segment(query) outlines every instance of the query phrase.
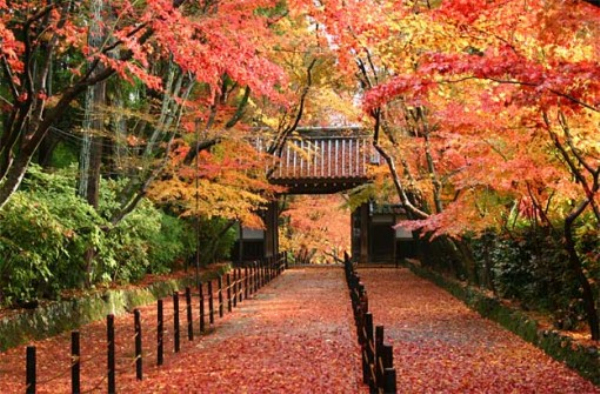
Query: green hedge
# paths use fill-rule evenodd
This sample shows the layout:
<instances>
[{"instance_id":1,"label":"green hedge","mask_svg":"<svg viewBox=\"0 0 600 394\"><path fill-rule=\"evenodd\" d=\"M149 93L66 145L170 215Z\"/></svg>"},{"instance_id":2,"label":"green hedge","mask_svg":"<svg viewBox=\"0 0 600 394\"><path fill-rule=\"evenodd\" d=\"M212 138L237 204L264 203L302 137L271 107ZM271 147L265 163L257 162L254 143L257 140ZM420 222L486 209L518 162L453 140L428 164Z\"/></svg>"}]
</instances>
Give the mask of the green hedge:
<instances>
[{"instance_id":1,"label":"green hedge","mask_svg":"<svg viewBox=\"0 0 600 394\"><path fill-rule=\"evenodd\" d=\"M188 219L176 217L154 206L150 200L143 199L132 212L114 226L109 220L120 207L118 191L123 188L122 181L103 180L99 206L96 210L76 195L73 169L65 169L49 173L32 164L22 187L0 211L0 307L34 305L43 300L56 300L64 290L88 288L109 283L129 283L139 281L146 273L163 274L183 266L193 259L197 245L201 252L201 262L203 266L226 259L235 239L235 232L227 220L216 218L198 220L198 227Z\"/></svg>"}]
</instances>

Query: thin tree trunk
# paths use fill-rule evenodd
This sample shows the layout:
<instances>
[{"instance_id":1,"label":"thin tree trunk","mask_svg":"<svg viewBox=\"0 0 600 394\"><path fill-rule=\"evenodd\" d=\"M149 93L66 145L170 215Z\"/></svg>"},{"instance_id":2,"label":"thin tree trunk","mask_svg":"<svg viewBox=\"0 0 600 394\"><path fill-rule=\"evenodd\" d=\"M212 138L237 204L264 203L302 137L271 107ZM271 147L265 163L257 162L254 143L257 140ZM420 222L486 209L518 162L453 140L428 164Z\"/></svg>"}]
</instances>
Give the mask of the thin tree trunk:
<instances>
[{"instance_id":1,"label":"thin tree trunk","mask_svg":"<svg viewBox=\"0 0 600 394\"><path fill-rule=\"evenodd\" d=\"M101 159L102 153L102 136L97 134L103 127L102 119L99 112L100 107L106 104L106 82L102 81L92 86L88 87L86 97L86 103L83 128L84 134L84 141L81 149L80 158L80 172L79 195L87 200L89 204L97 208L98 204ZM94 0L92 5L94 14L92 20L88 40L90 48L99 49L101 46L105 37L102 25L104 0ZM95 71L96 74L104 71L103 67L99 64Z\"/></svg>"},{"instance_id":2,"label":"thin tree trunk","mask_svg":"<svg viewBox=\"0 0 600 394\"><path fill-rule=\"evenodd\" d=\"M429 133L427 130L424 134L425 146L425 150L428 169L431 179L433 187L433 197L436 210L436 213L442 213L443 209L443 205L441 199L441 183L438 176L435 168L435 164L431 153L431 149L429 137Z\"/></svg>"},{"instance_id":3,"label":"thin tree trunk","mask_svg":"<svg viewBox=\"0 0 600 394\"><path fill-rule=\"evenodd\" d=\"M50 166L52 160L53 154L60 141L60 137L55 135L49 134L43 139L38 149L37 162L41 167L46 168Z\"/></svg>"},{"instance_id":4,"label":"thin tree trunk","mask_svg":"<svg viewBox=\"0 0 600 394\"><path fill-rule=\"evenodd\" d=\"M569 263L579 283L583 292L582 297L592 338L592 340L600 340L600 325L593 290L583 270L581 260L576 250L573 234L573 225L575 221L585 209L589 203L589 199L578 205L578 208L569 215L565 221L564 229L566 242L565 246L569 256Z\"/></svg>"},{"instance_id":5,"label":"thin tree trunk","mask_svg":"<svg viewBox=\"0 0 600 394\"><path fill-rule=\"evenodd\" d=\"M103 128L103 121L99 109L106 104L106 79L87 88L85 113L83 126L84 134L84 139L80 155L80 172L79 195L84 198L92 206L97 209L99 205L99 191L100 187L103 143L103 136L97 133ZM100 48L104 39L102 24L103 0L94 0L93 5L94 14L90 30L89 43L92 48ZM93 272L95 257L95 250L93 245L89 245L85 255L86 286L90 286L93 282ZM104 67L99 63L94 73L103 73Z\"/></svg>"}]
</instances>

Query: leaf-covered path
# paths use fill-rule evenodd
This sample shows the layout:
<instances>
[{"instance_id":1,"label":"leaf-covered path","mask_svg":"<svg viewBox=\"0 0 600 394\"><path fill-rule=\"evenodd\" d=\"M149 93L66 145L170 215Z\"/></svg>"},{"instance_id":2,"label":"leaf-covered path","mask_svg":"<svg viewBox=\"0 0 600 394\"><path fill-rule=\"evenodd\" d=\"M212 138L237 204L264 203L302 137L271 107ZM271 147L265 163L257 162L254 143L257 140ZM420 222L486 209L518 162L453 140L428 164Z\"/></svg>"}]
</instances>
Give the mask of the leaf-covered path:
<instances>
[{"instance_id":1,"label":"leaf-covered path","mask_svg":"<svg viewBox=\"0 0 600 394\"><path fill-rule=\"evenodd\" d=\"M398 393L600 393L596 387L565 366L553 360L543 352L493 322L483 318L446 292L431 283L416 276L406 269L370 269L359 269L361 280L365 283L369 299L369 310L373 313L375 325L385 325L385 339L394 345L394 363L397 373Z\"/></svg>"},{"instance_id":2,"label":"leaf-covered path","mask_svg":"<svg viewBox=\"0 0 600 394\"><path fill-rule=\"evenodd\" d=\"M237 304L232 313L226 313L222 319L217 316L208 333L190 342L185 337L185 328L182 321L181 353L173 354L172 318L172 303L165 298L165 357L163 366L157 368L155 343L156 339L156 308L154 304L140 308L142 316L144 351L144 381L137 381L134 374L133 327L131 313L116 317L117 374L116 379L117 392L144 393L291 393L351 393L366 392L359 380L359 350L353 328L352 311L342 269L332 268L303 268L288 270L247 299ZM30 343L38 348L38 393L70 393L69 366L70 333L64 334ZM82 343L82 392L106 393L106 327L102 320L80 328ZM25 347L21 346L0 354L0 393L25 393Z\"/></svg>"},{"instance_id":3,"label":"leaf-covered path","mask_svg":"<svg viewBox=\"0 0 600 394\"><path fill-rule=\"evenodd\" d=\"M152 346L155 333L147 327L144 332L145 362L143 382L136 381L131 362L133 354L128 339L132 336L130 316L117 317L117 370L117 392L141 393L365 393L365 386L360 383L360 363L349 298L341 268L327 268L298 268L287 271L216 322L210 333L190 342L182 338L182 352L176 355L172 353L172 340L167 336L165 364L156 368ZM386 340L394 345L394 362L397 373L399 393L600 393L598 389L569 369L491 321L482 318L443 290L403 269L359 269L369 295L369 305L376 325L384 324ZM105 328L102 321L82 327L83 383L84 392L105 392ZM41 382L59 373L60 379L40 386L39 393L69 392L68 376L62 372L69 363L68 333L35 343L40 353L38 372ZM0 392L24 392L24 347L0 354ZM145 323L155 322L154 306L142 308Z\"/></svg>"},{"instance_id":4,"label":"leaf-covered path","mask_svg":"<svg viewBox=\"0 0 600 394\"><path fill-rule=\"evenodd\" d=\"M352 327L352 313L342 270L338 268L289 269L253 297L241 303L235 311L218 322L214 332L191 345L184 344L185 351L178 357L169 357L163 367L150 369L143 383L132 381L124 383L134 392L157 393L339 393L354 393L359 391L359 352Z\"/></svg>"}]
</instances>

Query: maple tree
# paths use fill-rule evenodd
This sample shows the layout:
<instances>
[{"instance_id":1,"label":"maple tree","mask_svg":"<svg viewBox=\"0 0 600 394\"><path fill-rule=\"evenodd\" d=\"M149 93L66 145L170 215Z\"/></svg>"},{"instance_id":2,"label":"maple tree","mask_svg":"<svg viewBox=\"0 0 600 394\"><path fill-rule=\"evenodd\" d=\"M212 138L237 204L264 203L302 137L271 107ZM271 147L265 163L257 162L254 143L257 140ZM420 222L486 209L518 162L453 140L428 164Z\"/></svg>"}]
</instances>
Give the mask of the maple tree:
<instances>
[{"instance_id":1,"label":"maple tree","mask_svg":"<svg viewBox=\"0 0 600 394\"><path fill-rule=\"evenodd\" d=\"M219 217L233 221L242 221L247 227L261 228L263 223L257 213L275 192L282 191L278 187L270 185L266 178L265 161L264 154L259 154L252 145L242 141L233 141L223 140L210 151L201 151L194 166L181 165L190 150L189 145L181 144L181 148L176 147L168 166L163 173L162 179L156 182L149 192L149 197L158 202L166 205L179 214L185 216Z\"/></svg>"},{"instance_id":2,"label":"maple tree","mask_svg":"<svg viewBox=\"0 0 600 394\"><path fill-rule=\"evenodd\" d=\"M448 235L457 238L470 231L477 233L492 228L505 232L516 220L534 222L549 228L562 228L565 239L564 248L582 290L592 338L600 338L597 314L589 269L597 265L597 254L580 246L580 240L598 236L599 145L597 129L598 109L598 45L595 38L600 10L585 2L536 1L412 2L346 2L323 2L314 14L323 21L339 49L340 65L353 73L357 68L364 94L364 109L373 118L375 145L388 164L392 183L400 201L415 220L402 224L439 238ZM361 9L379 10L357 19Z\"/></svg>"},{"instance_id":3,"label":"maple tree","mask_svg":"<svg viewBox=\"0 0 600 394\"><path fill-rule=\"evenodd\" d=\"M296 130L300 123L322 122L325 116L335 116L339 113L356 114L344 107L347 90L335 89L337 76L332 66L333 58L329 52L319 48L324 38L307 33L307 22L302 15L297 15L282 5L268 12L272 33L261 46L261 55L278 66L285 76L287 89L270 98L255 94L251 87L242 85L228 75L222 76L220 89L215 92L209 87L199 87L190 94L188 106L195 109L186 111L182 118L183 127L194 131L175 140L172 153L159 179L155 180L148 194L151 198L183 215L220 216L234 223L239 220L247 227L262 228L263 224L258 214L269 200L275 199L284 189L269 184L266 177L277 168L278 161L288 137L297 135Z\"/></svg>"},{"instance_id":4,"label":"maple tree","mask_svg":"<svg viewBox=\"0 0 600 394\"><path fill-rule=\"evenodd\" d=\"M99 23L108 38L96 49L88 43L89 23L92 1L77 2L71 1L44 2L40 1L13 1L0 3L0 30L3 34L1 47L3 124L0 154L0 206L4 205L20 184L29 162L53 125L62 118L70 106L77 104L87 89L111 78L118 78L126 82L145 84L151 91L160 92L165 89L160 68L153 67L171 59L177 68L192 81L209 86L211 98L220 90L223 75L227 75L241 85L249 87L258 96L277 96L276 85L284 83L279 67L260 55L261 39L270 34L268 18L255 10L277 6L276 1L260 1L239 3L234 1L206 2L157 1L142 3L123 0L106 2L104 13L107 17ZM57 67L70 75L55 84ZM186 98L174 96L175 101Z\"/></svg>"}]
</instances>

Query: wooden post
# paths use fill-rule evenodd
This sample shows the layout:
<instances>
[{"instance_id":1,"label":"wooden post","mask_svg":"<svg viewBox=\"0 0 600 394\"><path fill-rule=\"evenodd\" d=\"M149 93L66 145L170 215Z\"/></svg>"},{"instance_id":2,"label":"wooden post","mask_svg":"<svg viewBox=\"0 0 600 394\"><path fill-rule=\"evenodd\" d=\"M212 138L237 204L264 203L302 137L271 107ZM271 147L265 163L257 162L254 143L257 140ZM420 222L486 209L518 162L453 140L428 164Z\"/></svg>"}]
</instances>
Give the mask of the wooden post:
<instances>
[{"instance_id":1,"label":"wooden post","mask_svg":"<svg viewBox=\"0 0 600 394\"><path fill-rule=\"evenodd\" d=\"M361 345L361 357L362 371L363 383L370 386L370 380L369 375L369 373L370 375L368 358L366 349L368 345L365 341Z\"/></svg>"},{"instance_id":2,"label":"wooden post","mask_svg":"<svg viewBox=\"0 0 600 394\"><path fill-rule=\"evenodd\" d=\"M256 288L257 292L261 287L262 283L262 260L258 260L256 263Z\"/></svg>"},{"instance_id":3,"label":"wooden post","mask_svg":"<svg viewBox=\"0 0 600 394\"><path fill-rule=\"evenodd\" d=\"M248 299L249 293L249 271L248 266L245 266L244 269L244 283L245 299Z\"/></svg>"},{"instance_id":4,"label":"wooden post","mask_svg":"<svg viewBox=\"0 0 600 394\"><path fill-rule=\"evenodd\" d=\"M376 351L378 356L381 355L382 348L384 339L384 326L380 325L375 327L375 343Z\"/></svg>"},{"instance_id":5,"label":"wooden post","mask_svg":"<svg viewBox=\"0 0 600 394\"><path fill-rule=\"evenodd\" d=\"M393 346L389 345L383 345L382 348L382 361L384 368L392 368L393 366Z\"/></svg>"},{"instance_id":6,"label":"wooden post","mask_svg":"<svg viewBox=\"0 0 600 394\"><path fill-rule=\"evenodd\" d=\"M173 294L173 305L174 315L173 319L174 337L174 352L176 353L180 351L180 327L179 304L179 294L176 290Z\"/></svg>"},{"instance_id":7,"label":"wooden post","mask_svg":"<svg viewBox=\"0 0 600 394\"><path fill-rule=\"evenodd\" d=\"M237 305L237 300L238 294L237 296L238 288L238 271L235 267L233 270L233 288L232 292L233 296L233 307L235 308Z\"/></svg>"},{"instance_id":8,"label":"wooden post","mask_svg":"<svg viewBox=\"0 0 600 394\"><path fill-rule=\"evenodd\" d=\"M367 263L369 260L369 226L369 204L363 203L360 207L360 250L359 263Z\"/></svg>"},{"instance_id":9,"label":"wooden post","mask_svg":"<svg viewBox=\"0 0 600 394\"><path fill-rule=\"evenodd\" d=\"M272 201L267 204L266 216L265 221L266 228L265 235L265 257L270 257L275 256L278 252L279 245L278 234L278 201Z\"/></svg>"},{"instance_id":10,"label":"wooden post","mask_svg":"<svg viewBox=\"0 0 600 394\"><path fill-rule=\"evenodd\" d=\"M385 372L384 385L384 394L396 394L397 392L396 376L396 372L394 368L386 368Z\"/></svg>"},{"instance_id":11,"label":"wooden post","mask_svg":"<svg viewBox=\"0 0 600 394\"><path fill-rule=\"evenodd\" d=\"M240 304L243 300L243 287L242 272L241 268L239 268L237 269L238 273L238 294L239 298L238 302L240 302Z\"/></svg>"},{"instance_id":12,"label":"wooden post","mask_svg":"<svg viewBox=\"0 0 600 394\"><path fill-rule=\"evenodd\" d=\"M219 275L218 280L218 296L219 312L219 316L221 319L224 315L223 295L222 288L223 286L222 275Z\"/></svg>"},{"instance_id":13,"label":"wooden post","mask_svg":"<svg viewBox=\"0 0 600 394\"><path fill-rule=\"evenodd\" d=\"M81 392L80 377L81 356L80 351L80 335L79 331L72 331L71 336L71 358L72 362L71 369L71 386L73 394L78 394Z\"/></svg>"},{"instance_id":14,"label":"wooden post","mask_svg":"<svg viewBox=\"0 0 600 394\"><path fill-rule=\"evenodd\" d=\"M115 338L114 315L110 313L107 317L107 344L108 350L107 360L108 382L108 393L112 394L116 392L116 382L115 359Z\"/></svg>"},{"instance_id":15,"label":"wooden post","mask_svg":"<svg viewBox=\"0 0 600 394\"><path fill-rule=\"evenodd\" d=\"M253 273L252 275L253 289L253 293L256 293L258 289L258 276L257 278L258 272L257 261L253 261L255 262L252 262L252 269Z\"/></svg>"},{"instance_id":16,"label":"wooden post","mask_svg":"<svg viewBox=\"0 0 600 394\"><path fill-rule=\"evenodd\" d=\"M383 387L385 367L383 363L383 351L384 331L384 327L381 325L375 327L375 364L376 380L379 387Z\"/></svg>"},{"instance_id":17,"label":"wooden post","mask_svg":"<svg viewBox=\"0 0 600 394\"><path fill-rule=\"evenodd\" d=\"M228 272L226 275L227 296L228 312L232 312L232 308L231 289L231 276Z\"/></svg>"},{"instance_id":18,"label":"wooden post","mask_svg":"<svg viewBox=\"0 0 600 394\"><path fill-rule=\"evenodd\" d=\"M142 352L142 334L141 315L139 309L134 309L134 322L135 338L136 376L137 380L142 380L143 376L143 372L142 367L143 367Z\"/></svg>"},{"instance_id":19,"label":"wooden post","mask_svg":"<svg viewBox=\"0 0 600 394\"><path fill-rule=\"evenodd\" d=\"M393 347L390 345L382 345L382 353L381 362L383 369L383 382L382 386L384 393L389 394L396 394L397 389L396 384L396 372L393 366Z\"/></svg>"},{"instance_id":20,"label":"wooden post","mask_svg":"<svg viewBox=\"0 0 600 394\"><path fill-rule=\"evenodd\" d=\"M163 304L163 300L158 299L157 304L157 366L163 365L164 360L163 356L164 348L163 333L164 335L164 325Z\"/></svg>"},{"instance_id":21,"label":"wooden post","mask_svg":"<svg viewBox=\"0 0 600 394\"><path fill-rule=\"evenodd\" d=\"M262 264L262 260L258 260L255 262L256 266L256 287L255 291L257 291L260 289L261 283L261 276Z\"/></svg>"},{"instance_id":22,"label":"wooden post","mask_svg":"<svg viewBox=\"0 0 600 394\"><path fill-rule=\"evenodd\" d=\"M193 327L192 304L191 291L190 287L186 287L185 292L186 305L187 315L187 324L188 340L191 341L194 339Z\"/></svg>"},{"instance_id":23,"label":"wooden post","mask_svg":"<svg viewBox=\"0 0 600 394\"><path fill-rule=\"evenodd\" d=\"M28 346L26 349L26 394L35 394L36 390L36 348L33 346Z\"/></svg>"},{"instance_id":24,"label":"wooden post","mask_svg":"<svg viewBox=\"0 0 600 394\"><path fill-rule=\"evenodd\" d=\"M366 352L369 370L369 383L373 389L374 388L375 380L373 379L374 371L374 347L373 318L372 313L369 312L365 314L365 324L364 328L366 333Z\"/></svg>"},{"instance_id":25,"label":"wooden post","mask_svg":"<svg viewBox=\"0 0 600 394\"><path fill-rule=\"evenodd\" d=\"M213 289L212 280L208 280L208 292L209 312L209 320L210 324L214 324L214 306L213 293Z\"/></svg>"},{"instance_id":26,"label":"wooden post","mask_svg":"<svg viewBox=\"0 0 600 394\"><path fill-rule=\"evenodd\" d=\"M205 331L205 301L204 297L203 286L201 282L200 282L198 286L199 296L199 319L200 331L201 333Z\"/></svg>"}]
</instances>

